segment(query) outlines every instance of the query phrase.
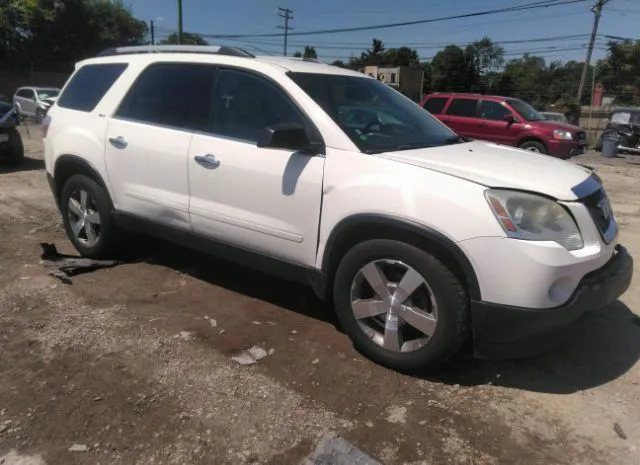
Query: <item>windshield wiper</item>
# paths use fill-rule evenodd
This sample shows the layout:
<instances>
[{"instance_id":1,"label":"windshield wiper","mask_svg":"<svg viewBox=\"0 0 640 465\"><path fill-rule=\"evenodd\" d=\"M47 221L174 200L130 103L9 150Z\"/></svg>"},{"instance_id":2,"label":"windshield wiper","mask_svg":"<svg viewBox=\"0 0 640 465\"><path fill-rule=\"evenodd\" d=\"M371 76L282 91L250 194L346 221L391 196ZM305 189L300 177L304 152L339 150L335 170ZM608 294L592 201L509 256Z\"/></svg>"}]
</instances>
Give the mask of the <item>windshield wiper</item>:
<instances>
[{"instance_id":1,"label":"windshield wiper","mask_svg":"<svg viewBox=\"0 0 640 465\"><path fill-rule=\"evenodd\" d=\"M469 139L466 138L458 135L454 135L447 138L443 141L443 145L451 145L460 143L469 142Z\"/></svg>"}]
</instances>

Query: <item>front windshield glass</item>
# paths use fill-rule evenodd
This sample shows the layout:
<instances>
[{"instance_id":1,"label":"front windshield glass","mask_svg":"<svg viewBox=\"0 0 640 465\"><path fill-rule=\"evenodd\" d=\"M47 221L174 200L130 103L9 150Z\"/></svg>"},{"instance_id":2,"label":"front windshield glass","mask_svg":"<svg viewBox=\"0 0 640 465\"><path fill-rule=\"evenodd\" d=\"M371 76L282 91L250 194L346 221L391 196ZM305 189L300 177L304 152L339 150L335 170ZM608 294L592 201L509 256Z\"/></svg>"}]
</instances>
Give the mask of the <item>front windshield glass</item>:
<instances>
[{"instance_id":1,"label":"front windshield glass","mask_svg":"<svg viewBox=\"0 0 640 465\"><path fill-rule=\"evenodd\" d=\"M527 121L538 121L545 120L545 117L538 112L531 106L525 102L521 100L515 99L508 99L507 102L511 107Z\"/></svg>"},{"instance_id":2,"label":"front windshield glass","mask_svg":"<svg viewBox=\"0 0 640 465\"><path fill-rule=\"evenodd\" d=\"M360 150L366 153L376 153L432 147L464 142L465 140L440 123L426 111L386 85L374 79L364 77L308 73L289 73L289 77L320 105L351 139Z\"/></svg>"},{"instance_id":3,"label":"front windshield glass","mask_svg":"<svg viewBox=\"0 0 640 465\"><path fill-rule=\"evenodd\" d=\"M59 93L59 90L55 89L38 89L37 92L38 96L40 100L53 97L57 97Z\"/></svg>"}]
</instances>

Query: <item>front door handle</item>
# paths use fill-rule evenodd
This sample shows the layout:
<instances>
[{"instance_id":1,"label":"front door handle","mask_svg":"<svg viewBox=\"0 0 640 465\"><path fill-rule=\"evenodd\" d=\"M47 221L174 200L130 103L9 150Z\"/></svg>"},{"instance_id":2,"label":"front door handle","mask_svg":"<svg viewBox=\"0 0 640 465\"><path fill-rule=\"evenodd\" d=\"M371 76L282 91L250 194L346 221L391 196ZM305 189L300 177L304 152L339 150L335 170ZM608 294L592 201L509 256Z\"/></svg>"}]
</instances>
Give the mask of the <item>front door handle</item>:
<instances>
[{"instance_id":1,"label":"front door handle","mask_svg":"<svg viewBox=\"0 0 640 465\"><path fill-rule=\"evenodd\" d=\"M220 162L214 155L210 154L203 155L205 156L198 155L194 157L195 161L199 163L200 164L205 165L209 167L218 167L220 164Z\"/></svg>"},{"instance_id":2,"label":"front door handle","mask_svg":"<svg viewBox=\"0 0 640 465\"><path fill-rule=\"evenodd\" d=\"M121 136L119 136L115 138L109 138L109 141L115 148L122 149L126 148L128 144L127 141Z\"/></svg>"}]
</instances>

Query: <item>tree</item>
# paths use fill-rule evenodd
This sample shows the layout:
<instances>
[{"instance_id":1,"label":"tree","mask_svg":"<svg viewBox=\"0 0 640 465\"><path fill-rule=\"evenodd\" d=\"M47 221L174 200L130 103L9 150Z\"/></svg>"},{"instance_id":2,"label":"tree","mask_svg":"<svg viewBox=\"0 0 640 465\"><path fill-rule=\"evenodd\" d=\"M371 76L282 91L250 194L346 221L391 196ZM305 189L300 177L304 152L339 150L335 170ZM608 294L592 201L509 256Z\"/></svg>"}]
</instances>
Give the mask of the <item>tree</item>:
<instances>
[{"instance_id":1,"label":"tree","mask_svg":"<svg viewBox=\"0 0 640 465\"><path fill-rule=\"evenodd\" d=\"M504 51L503 47L494 44L488 37L484 37L484 38L467 46L465 53L470 61L477 75L481 76L487 73L499 70L504 65Z\"/></svg>"},{"instance_id":2,"label":"tree","mask_svg":"<svg viewBox=\"0 0 640 465\"><path fill-rule=\"evenodd\" d=\"M207 41L199 35L185 32L183 32L180 42L180 45L210 45ZM178 33L172 33L160 42L160 44L167 45L174 45L178 44Z\"/></svg>"},{"instance_id":3,"label":"tree","mask_svg":"<svg viewBox=\"0 0 640 465\"><path fill-rule=\"evenodd\" d=\"M313 59L317 59L318 57L315 47L311 46L305 46L304 49L303 57L306 58Z\"/></svg>"},{"instance_id":4,"label":"tree","mask_svg":"<svg viewBox=\"0 0 640 465\"><path fill-rule=\"evenodd\" d=\"M405 46L398 48L392 48L385 51L380 60L380 66L390 67L407 66L418 66L420 61L419 56L416 50Z\"/></svg>"},{"instance_id":5,"label":"tree","mask_svg":"<svg viewBox=\"0 0 640 465\"><path fill-rule=\"evenodd\" d=\"M631 41L613 42L608 43L608 54L606 58L598 63L597 67L599 78L607 90L616 94L616 103L628 105L640 105L640 41Z\"/></svg>"},{"instance_id":6,"label":"tree","mask_svg":"<svg viewBox=\"0 0 640 465\"><path fill-rule=\"evenodd\" d=\"M302 52L298 51L297 51L295 52L294 52L292 56L296 58L302 58Z\"/></svg>"},{"instance_id":7,"label":"tree","mask_svg":"<svg viewBox=\"0 0 640 465\"><path fill-rule=\"evenodd\" d=\"M143 44L147 31L146 23L134 18L122 1L88 0L11 0L0 9L0 33L3 47L0 47L0 61L4 67L16 70L23 70L29 68L69 72L77 61L92 56L107 48L121 46ZM14 29L6 30L7 25Z\"/></svg>"},{"instance_id":8,"label":"tree","mask_svg":"<svg viewBox=\"0 0 640 465\"><path fill-rule=\"evenodd\" d=\"M449 45L441 51L437 53L431 63L431 76L433 89L437 91L445 91L470 92L476 81L476 77L475 70L467 55L463 49L456 45Z\"/></svg>"},{"instance_id":9,"label":"tree","mask_svg":"<svg viewBox=\"0 0 640 465\"><path fill-rule=\"evenodd\" d=\"M332 66L336 66L342 68L347 68L347 64L346 64L341 60L336 60L331 63Z\"/></svg>"},{"instance_id":10,"label":"tree","mask_svg":"<svg viewBox=\"0 0 640 465\"><path fill-rule=\"evenodd\" d=\"M376 66L380 66L384 55L385 49L384 45L382 41L374 38L372 41L372 47L366 51L361 54L361 61L364 66L372 65Z\"/></svg>"}]
</instances>

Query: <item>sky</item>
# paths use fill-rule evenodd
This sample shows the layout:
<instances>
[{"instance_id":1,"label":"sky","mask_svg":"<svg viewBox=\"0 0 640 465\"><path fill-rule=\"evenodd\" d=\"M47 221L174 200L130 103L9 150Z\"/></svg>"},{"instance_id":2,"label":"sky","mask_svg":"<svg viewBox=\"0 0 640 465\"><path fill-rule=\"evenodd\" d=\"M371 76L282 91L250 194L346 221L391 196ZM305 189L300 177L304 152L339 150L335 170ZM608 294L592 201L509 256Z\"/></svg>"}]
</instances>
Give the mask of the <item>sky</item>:
<instances>
[{"instance_id":1,"label":"sky","mask_svg":"<svg viewBox=\"0 0 640 465\"><path fill-rule=\"evenodd\" d=\"M288 55L309 45L315 46L320 59L331 61L338 59L347 60L352 54L357 56L370 46L373 38L381 39L387 48L406 45L416 49L422 60L429 60L446 44L464 45L488 35L494 42L540 39L578 35L583 36L542 42L502 44L507 59L516 58L526 51L552 61L584 60L588 38L592 28L594 14L589 10L596 0L546 8L376 30L305 36L289 36ZM293 18L290 23L294 33L314 30L353 27L435 18L531 3L538 0L183 0L183 31L204 34L245 34L282 33L283 20L278 16L278 7L291 9ZM595 59L605 56L606 35L640 39L640 0L611 0L604 7L594 54ZM177 0L126 0L136 18L147 21L154 20L156 25L156 41L177 30ZM221 39L207 38L210 43L240 46L257 55L271 54L278 55L283 54L283 37Z\"/></svg>"}]
</instances>

